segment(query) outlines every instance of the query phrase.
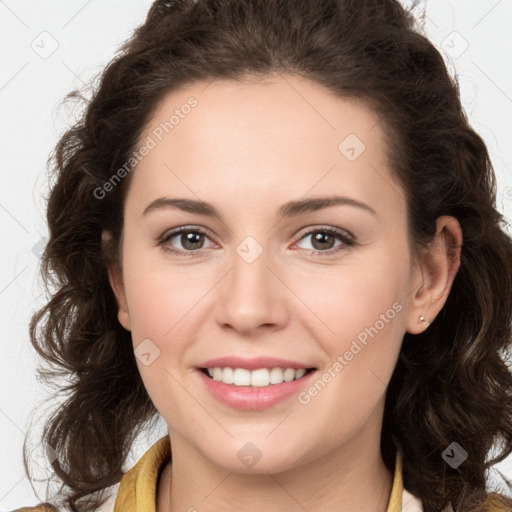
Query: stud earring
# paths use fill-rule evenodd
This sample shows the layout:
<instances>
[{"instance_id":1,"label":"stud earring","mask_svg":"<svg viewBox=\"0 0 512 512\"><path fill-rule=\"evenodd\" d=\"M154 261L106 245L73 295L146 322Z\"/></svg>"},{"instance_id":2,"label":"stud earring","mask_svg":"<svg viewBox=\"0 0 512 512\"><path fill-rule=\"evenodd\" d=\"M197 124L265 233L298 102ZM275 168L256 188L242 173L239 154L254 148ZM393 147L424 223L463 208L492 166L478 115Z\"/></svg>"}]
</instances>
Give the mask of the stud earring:
<instances>
[{"instance_id":1,"label":"stud earring","mask_svg":"<svg viewBox=\"0 0 512 512\"><path fill-rule=\"evenodd\" d=\"M419 321L423 324L425 324L425 328L428 328L431 322L427 322L427 321L424 316L420 316L419 319Z\"/></svg>"}]
</instances>

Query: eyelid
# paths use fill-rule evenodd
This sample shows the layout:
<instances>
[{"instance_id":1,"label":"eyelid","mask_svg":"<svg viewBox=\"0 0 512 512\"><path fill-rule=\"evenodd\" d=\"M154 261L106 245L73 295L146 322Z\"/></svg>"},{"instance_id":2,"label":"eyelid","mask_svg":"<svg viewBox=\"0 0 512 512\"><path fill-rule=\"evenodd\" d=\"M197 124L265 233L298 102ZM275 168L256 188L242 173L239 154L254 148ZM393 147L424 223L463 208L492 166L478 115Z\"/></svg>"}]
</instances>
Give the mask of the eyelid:
<instances>
[{"instance_id":1,"label":"eyelid","mask_svg":"<svg viewBox=\"0 0 512 512\"><path fill-rule=\"evenodd\" d=\"M297 236L301 240L306 236L311 234L315 232L327 232L338 235L338 236L342 236L350 240L355 240L355 237L351 233L344 229L332 226L326 225L312 225L303 229Z\"/></svg>"},{"instance_id":2,"label":"eyelid","mask_svg":"<svg viewBox=\"0 0 512 512\"><path fill-rule=\"evenodd\" d=\"M211 233L208 229L198 225L184 225L164 231L164 233L158 237L158 240L168 239L179 234L184 231L191 232L197 232L208 235Z\"/></svg>"}]
</instances>

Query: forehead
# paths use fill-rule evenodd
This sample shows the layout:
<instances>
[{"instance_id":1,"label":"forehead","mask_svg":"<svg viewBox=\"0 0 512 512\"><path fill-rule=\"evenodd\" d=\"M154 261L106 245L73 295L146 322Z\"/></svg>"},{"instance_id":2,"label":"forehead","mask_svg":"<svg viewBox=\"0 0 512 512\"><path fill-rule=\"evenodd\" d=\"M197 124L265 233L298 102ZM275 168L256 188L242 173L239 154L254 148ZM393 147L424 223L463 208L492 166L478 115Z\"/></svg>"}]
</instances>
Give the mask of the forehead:
<instances>
[{"instance_id":1,"label":"forehead","mask_svg":"<svg viewBox=\"0 0 512 512\"><path fill-rule=\"evenodd\" d=\"M291 75L279 74L259 79L247 78L242 81L219 79L193 83L167 94L159 104L147 124L145 134L160 127L163 133L157 134L157 138L172 134L176 138L190 134L188 128L192 128L197 138L205 134L208 141L213 139L217 142L266 141L277 138L276 142L281 142L286 136L291 144L294 138L298 141L306 139L323 139L337 150L337 141L349 134L354 134L376 148L382 143L379 130L372 130L379 124L380 118L359 100L350 97L340 98L319 84L304 78ZM188 105L192 102L196 103L192 109ZM299 150L298 142L294 150Z\"/></svg>"},{"instance_id":2,"label":"forehead","mask_svg":"<svg viewBox=\"0 0 512 512\"><path fill-rule=\"evenodd\" d=\"M255 197L263 195L268 198L272 190L291 193L299 197L309 193L325 193L341 187L354 194L370 195L373 187L381 197L385 185L397 188L387 162L387 150L379 117L361 102L351 98L340 98L318 84L304 78L284 74L258 79L234 80L218 79L190 84L164 96L139 138L140 145L151 141L152 148L136 167L132 184L141 202L147 202L160 192L212 197L213 193L230 196L235 191L250 189ZM380 201L377 196L367 199Z\"/></svg>"}]
</instances>

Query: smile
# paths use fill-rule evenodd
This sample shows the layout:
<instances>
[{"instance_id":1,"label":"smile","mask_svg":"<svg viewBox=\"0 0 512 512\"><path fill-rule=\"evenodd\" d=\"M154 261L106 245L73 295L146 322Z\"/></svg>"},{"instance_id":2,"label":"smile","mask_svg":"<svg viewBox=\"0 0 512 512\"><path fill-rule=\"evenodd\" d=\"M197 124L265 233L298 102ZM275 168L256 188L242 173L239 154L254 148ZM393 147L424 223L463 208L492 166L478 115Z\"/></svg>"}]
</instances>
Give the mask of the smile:
<instances>
[{"instance_id":1,"label":"smile","mask_svg":"<svg viewBox=\"0 0 512 512\"><path fill-rule=\"evenodd\" d=\"M213 380L227 384L237 386L266 387L300 379L309 372L314 368L305 369L283 368L278 367L268 368L260 368L251 371L245 368L217 367L211 368L202 368L201 370Z\"/></svg>"},{"instance_id":2,"label":"smile","mask_svg":"<svg viewBox=\"0 0 512 512\"><path fill-rule=\"evenodd\" d=\"M317 373L316 368L301 368L297 369L276 367L268 368L257 368L253 370L237 367L209 367L207 368L197 368L195 373L199 378L208 394L220 403L234 409L249 411L268 409L297 395L311 384L312 380Z\"/></svg>"}]
</instances>

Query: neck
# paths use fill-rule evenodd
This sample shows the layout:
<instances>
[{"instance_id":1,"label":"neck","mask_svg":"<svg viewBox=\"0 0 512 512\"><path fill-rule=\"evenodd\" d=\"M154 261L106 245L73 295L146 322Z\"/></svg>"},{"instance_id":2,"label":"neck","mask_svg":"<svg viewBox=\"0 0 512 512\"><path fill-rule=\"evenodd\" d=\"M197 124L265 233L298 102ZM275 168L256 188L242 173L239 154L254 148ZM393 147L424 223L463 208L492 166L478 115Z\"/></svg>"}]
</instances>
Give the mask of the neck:
<instances>
[{"instance_id":1,"label":"neck","mask_svg":"<svg viewBox=\"0 0 512 512\"><path fill-rule=\"evenodd\" d=\"M200 463L201 455L173 435L172 451L173 463L168 465L161 477L157 499L157 512L168 512L180 510L200 510L204 512L233 512L241 510L252 512L264 510L268 512L319 510L327 512L351 512L356 509L368 512L386 512L392 487L393 475L386 467L381 457L379 443L369 443L364 438L348 447L342 447L314 460L289 470L278 473L250 474L232 472L213 465L211 461Z\"/></svg>"}]
</instances>

